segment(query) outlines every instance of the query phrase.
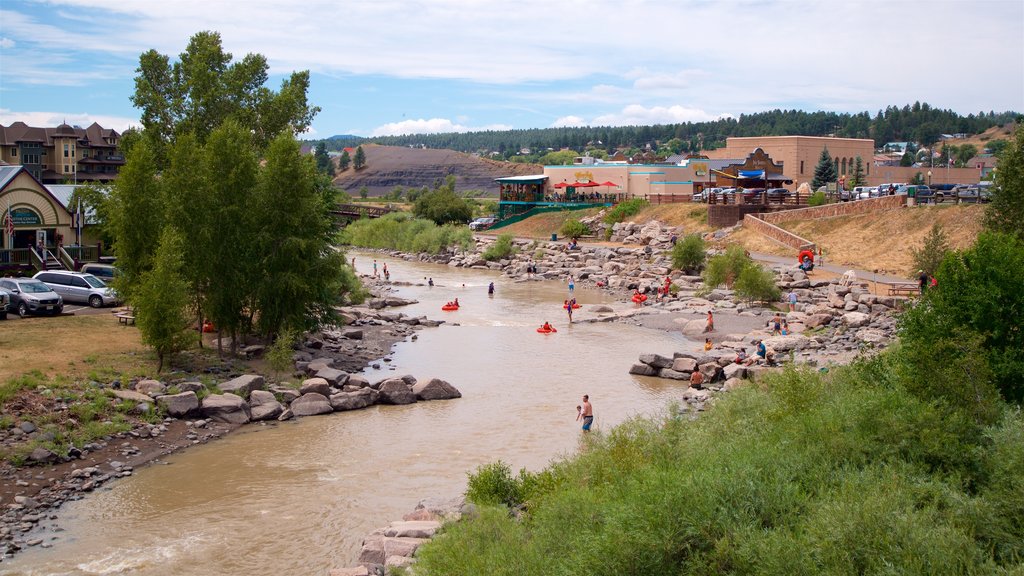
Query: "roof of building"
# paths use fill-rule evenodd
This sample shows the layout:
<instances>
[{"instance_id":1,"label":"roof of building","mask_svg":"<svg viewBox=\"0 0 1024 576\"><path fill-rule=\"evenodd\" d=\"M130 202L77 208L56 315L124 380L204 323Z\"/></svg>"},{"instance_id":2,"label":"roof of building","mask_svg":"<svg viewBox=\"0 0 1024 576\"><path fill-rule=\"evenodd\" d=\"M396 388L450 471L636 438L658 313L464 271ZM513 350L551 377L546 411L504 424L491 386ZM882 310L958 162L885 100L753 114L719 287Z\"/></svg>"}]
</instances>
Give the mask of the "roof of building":
<instances>
[{"instance_id":1,"label":"roof of building","mask_svg":"<svg viewBox=\"0 0 1024 576\"><path fill-rule=\"evenodd\" d=\"M23 122L17 121L6 127L0 125L0 145L11 146L20 142L37 143L52 147L54 137L75 137L81 145L93 147L116 147L115 143L107 142L110 140L117 141L121 135L113 129L104 128L95 122L86 128L74 127L64 124L54 127L30 127Z\"/></svg>"},{"instance_id":2,"label":"roof of building","mask_svg":"<svg viewBox=\"0 0 1024 576\"><path fill-rule=\"evenodd\" d=\"M5 165L0 167L0 190L3 190L12 179L20 172L23 167L19 165Z\"/></svg>"},{"instance_id":3,"label":"roof of building","mask_svg":"<svg viewBox=\"0 0 1024 576\"><path fill-rule=\"evenodd\" d=\"M545 174L541 174L539 175L533 175L515 176L495 178L495 181L502 183L541 183L548 178Z\"/></svg>"}]
</instances>

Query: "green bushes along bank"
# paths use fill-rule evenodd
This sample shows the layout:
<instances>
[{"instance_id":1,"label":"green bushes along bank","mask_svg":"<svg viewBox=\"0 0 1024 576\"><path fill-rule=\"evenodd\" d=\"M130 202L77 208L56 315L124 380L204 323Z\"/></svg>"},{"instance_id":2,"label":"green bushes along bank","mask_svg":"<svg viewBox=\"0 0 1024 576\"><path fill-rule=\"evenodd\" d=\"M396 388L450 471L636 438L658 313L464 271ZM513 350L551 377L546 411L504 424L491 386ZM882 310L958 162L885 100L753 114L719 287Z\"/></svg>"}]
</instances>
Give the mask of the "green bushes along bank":
<instances>
[{"instance_id":1,"label":"green bushes along bank","mask_svg":"<svg viewBox=\"0 0 1024 576\"><path fill-rule=\"evenodd\" d=\"M376 219L362 219L348 225L341 233L341 243L350 245L369 248L398 250L408 252L424 252L436 254L450 247L456 246L466 248L473 244L472 235L468 228L462 225L449 225L439 226L429 220L413 218L409 213L393 213Z\"/></svg>"}]
</instances>

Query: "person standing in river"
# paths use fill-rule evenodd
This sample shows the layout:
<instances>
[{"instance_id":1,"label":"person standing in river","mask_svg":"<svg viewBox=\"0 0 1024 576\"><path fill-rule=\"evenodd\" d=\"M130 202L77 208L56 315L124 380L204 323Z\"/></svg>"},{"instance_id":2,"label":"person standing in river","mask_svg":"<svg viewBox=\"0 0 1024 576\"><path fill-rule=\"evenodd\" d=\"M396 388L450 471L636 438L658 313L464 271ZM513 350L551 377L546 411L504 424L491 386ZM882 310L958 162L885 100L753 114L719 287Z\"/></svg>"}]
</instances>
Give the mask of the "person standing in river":
<instances>
[{"instance_id":1,"label":"person standing in river","mask_svg":"<svg viewBox=\"0 0 1024 576\"><path fill-rule=\"evenodd\" d=\"M577 421L583 420L582 430L586 432L590 431L594 418L592 405L590 404L588 395L584 395L582 398L582 407L578 409Z\"/></svg>"},{"instance_id":2,"label":"person standing in river","mask_svg":"<svg viewBox=\"0 0 1024 576\"><path fill-rule=\"evenodd\" d=\"M568 281L568 289L570 294L574 292L574 288L575 286L573 277L570 273Z\"/></svg>"}]
</instances>

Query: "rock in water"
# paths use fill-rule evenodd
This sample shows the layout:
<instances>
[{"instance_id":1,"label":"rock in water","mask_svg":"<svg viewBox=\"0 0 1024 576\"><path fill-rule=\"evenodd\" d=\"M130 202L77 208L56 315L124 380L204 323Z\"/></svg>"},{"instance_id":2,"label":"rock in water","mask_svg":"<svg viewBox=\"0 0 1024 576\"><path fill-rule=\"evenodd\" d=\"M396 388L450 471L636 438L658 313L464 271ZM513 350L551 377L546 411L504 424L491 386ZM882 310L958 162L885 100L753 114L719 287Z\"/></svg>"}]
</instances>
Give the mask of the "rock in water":
<instances>
[{"instance_id":1,"label":"rock in water","mask_svg":"<svg viewBox=\"0 0 1024 576\"><path fill-rule=\"evenodd\" d=\"M416 402L416 395L408 385L401 379L396 378L386 380L380 383L379 391L380 393L379 402L385 404L410 404Z\"/></svg>"},{"instance_id":2,"label":"rock in water","mask_svg":"<svg viewBox=\"0 0 1024 576\"><path fill-rule=\"evenodd\" d=\"M215 421L234 424L243 424L251 421L251 411L247 402L240 396L231 393L210 395L202 400L201 409L204 416Z\"/></svg>"},{"instance_id":3,"label":"rock in water","mask_svg":"<svg viewBox=\"0 0 1024 576\"><path fill-rule=\"evenodd\" d=\"M310 392L303 395L291 403L290 409L295 416L310 416L330 413L334 410L328 398L321 394Z\"/></svg>"},{"instance_id":4,"label":"rock in water","mask_svg":"<svg viewBox=\"0 0 1024 576\"><path fill-rule=\"evenodd\" d=\"M459 390L447 382L436 378L434 378L426 382L419 382L412 387L412 391L418 400L437 400L459 398L462 396Z\"/></svg>"}]
</instances>

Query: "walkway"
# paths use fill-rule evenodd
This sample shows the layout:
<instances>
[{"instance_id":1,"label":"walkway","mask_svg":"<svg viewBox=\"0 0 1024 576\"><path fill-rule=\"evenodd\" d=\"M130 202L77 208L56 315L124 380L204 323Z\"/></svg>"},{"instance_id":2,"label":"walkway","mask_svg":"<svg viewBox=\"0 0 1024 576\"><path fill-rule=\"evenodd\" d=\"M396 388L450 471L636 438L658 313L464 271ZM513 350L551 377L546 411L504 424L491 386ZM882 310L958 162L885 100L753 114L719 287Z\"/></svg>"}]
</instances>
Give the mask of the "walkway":
<instances>
[{"instance_id":1,"label":"walkway","mask_svg":"<svg viewBox=\"0 0 1024 576\"><path fill-rule=\"evenodd\" d=\"M859 280L866 281L887 283L896 282L916 282L916 279L910 279L897 276L875 273L869 270L865 270L829 263L826 256L826 263L822 265L815 264L815 270L820 269L840 275L853 268ZM794 250L794 255L790 257L779 256L754 252L749 252L752 258L759 261L774 265L782 265L791 266L796 264L796 256Z\"/></svg>"}]
</instances>

